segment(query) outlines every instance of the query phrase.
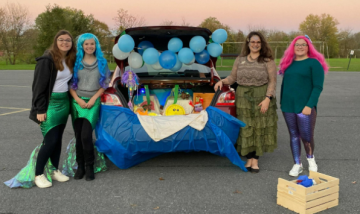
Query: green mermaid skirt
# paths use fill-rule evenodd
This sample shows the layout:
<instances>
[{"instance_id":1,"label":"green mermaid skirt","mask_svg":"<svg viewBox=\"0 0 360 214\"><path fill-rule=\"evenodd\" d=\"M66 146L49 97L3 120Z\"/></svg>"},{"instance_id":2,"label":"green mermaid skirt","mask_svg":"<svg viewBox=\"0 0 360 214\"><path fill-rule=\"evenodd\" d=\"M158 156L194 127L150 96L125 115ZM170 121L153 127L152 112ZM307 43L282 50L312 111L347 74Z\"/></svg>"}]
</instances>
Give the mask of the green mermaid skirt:
<instances>
[{"instance_id":1,"label":"green mermaid skirt","mask_svg":"<svg viewBox=\"0 0 360 214\"><path fill-rule=\"evenodd\" d=\"M49 105L48 107L46 120L40 124L41 131L44 137L45 137L46 133L56 126L67 123L69 112L70 114L70 104L68 92L63 92L65 93L52 93L50 99Z\"/></svg>"},{"instance_id":2,"label":"green mermaid skirt","mask_svg":"<svg viewBox=\"0 0 360 214\"><path fill-rule=\"evenodd\" d=\"M74 125L74 121L79 118L84 118L88 120L91 124L92 128L94 129L97 122L99 118L100 106L101 102L99 97L95 102L93 107L89 109L85 109L81 108L79 104L72 98L71 105L71 110L72 122ZM62 173L68 176L74 177L76 170L78 166L76 160L76 140L74 137L69 143L68 147L67 145L66 157L63 163L63 169ZM106 162L105 159L104 154L98 152L94 143L95 158L94 163L94 173L102 172L107 170ZM87 103L91 98L86 97L79 97Z\"/></svg>"},{"instance_id":3,"label":"green mermaid skirt","mask_svg":"<svg viewBox=\"0 0 360 214\"><path fill-rule=\"evenodd\" d=\"M277 122L278 118L276 110L277 109L276 98L273 98L270 102L267 112L263 115L260 111L261 107L259 105L265 98L267 90L267 84L262 86L241 86L239 85L236 91L236 102L237 118L246 124L245 128L241 128L237 142L237 151L243 156L244 156L251 152L256 151L256 156L262 156L264 152L273 152L277 145Z\"/></svg>"},{"instance_id":4,"label":"green mermaid skirt","mask_svg":"<svg viewBox=\"0 0 360 214\"><path fill-rule=\"evenodd\" d=\"M99 118L100 107L101 103L100 98L98 98L95 102L92 108L88 109L87 108L83 109L76 101L75 99L71 99L71 110L72 122L74 125L74 121L79 118L84 118L88 120L92 126L93 129L95 129L95 126ZM87 103L90 99L91 98L85 97L79 97L82 99Z\"/></svg>"},{"instance_id":5,"label":"green mermaid skirt","mask_svg":"<svg viewBox=\"0 0 360 214\"><path fill-rule=\"evenodd\" d=\"M44 137L51 129L59 125L67 123L70 107L68 92L62 93L52 93L50 99L48 109L46 113L47 115L46 120L40 124L41 131ZM34 186L36 164L37 160L38 154L42 145L41 144L35 148L31 154L29 160L27 164L15 177L3 183L11 188L16 188L20 187L25 188L30 188ZM52 165L50 159L45 166L44 170L44 174L50 182L52 182L51 175L56 168Z\"/></svg>"}]
</instances>

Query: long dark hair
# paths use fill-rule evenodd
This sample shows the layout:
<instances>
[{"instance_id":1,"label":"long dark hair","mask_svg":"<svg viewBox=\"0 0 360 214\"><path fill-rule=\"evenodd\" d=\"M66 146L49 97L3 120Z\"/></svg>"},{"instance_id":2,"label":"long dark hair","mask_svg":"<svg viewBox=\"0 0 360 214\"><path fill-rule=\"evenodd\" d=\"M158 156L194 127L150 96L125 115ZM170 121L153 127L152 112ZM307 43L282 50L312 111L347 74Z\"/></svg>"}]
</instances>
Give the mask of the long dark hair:
<instances>
[{"instance_id":1,"label":"long dark hair","mask_svg":"<svg viewBox=\"0 0 360 214\"><path fill-rule=\"evenodd\" d=\"M250 40L252 36L257 36L260 38L261 42L261 47L260 54L257 60L259 62L263 62L274 59L272 53L272 51L265 38L260 32L259 32L254 31L249 33L245 40L245 42L243 45L242 50L240 56L246 57L246 56L250 54L250 50L249 46Z\"/></svg>"},{"instance_id":2,"label":"long dark hair","mask_svg":"<svg viewBox=\"0 0 360 214\"><path fill-rule=\"evenodd\" d=\"M69 35L72 41L72 46L70 50L67 53L65 57L65 62L72 74L76 58L76 46L73 39L72 35L68 31L64 30L60 30L55 36L52 44L50 48L49 47L49 52L51 55L53 59L57 70L63 71L64 69L64 67L62 63L62 59L63 57L57 45L57 40L59 36L64 35Z\"/></svg>"}]
</instances>

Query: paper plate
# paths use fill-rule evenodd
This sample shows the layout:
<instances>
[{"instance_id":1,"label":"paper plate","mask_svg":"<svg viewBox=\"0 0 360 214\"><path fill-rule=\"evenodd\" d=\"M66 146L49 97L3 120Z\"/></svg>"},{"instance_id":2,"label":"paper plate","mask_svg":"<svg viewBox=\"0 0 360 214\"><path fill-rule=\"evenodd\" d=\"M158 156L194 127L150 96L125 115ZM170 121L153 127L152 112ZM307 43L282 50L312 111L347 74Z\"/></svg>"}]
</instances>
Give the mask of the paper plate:
<instances>
[{"instance_id":1,"label":"paper plate","mask_svg":"<svg viewBox=\"0 0 360 214\"><path fill-rule=\"evenodd\" d=\"M185 115L185 111L183 107L180 105L176 104L172 104L170 105L169 105L165 112L166 117L167 116L180 115Z\"/></svg>"}]
</instances>

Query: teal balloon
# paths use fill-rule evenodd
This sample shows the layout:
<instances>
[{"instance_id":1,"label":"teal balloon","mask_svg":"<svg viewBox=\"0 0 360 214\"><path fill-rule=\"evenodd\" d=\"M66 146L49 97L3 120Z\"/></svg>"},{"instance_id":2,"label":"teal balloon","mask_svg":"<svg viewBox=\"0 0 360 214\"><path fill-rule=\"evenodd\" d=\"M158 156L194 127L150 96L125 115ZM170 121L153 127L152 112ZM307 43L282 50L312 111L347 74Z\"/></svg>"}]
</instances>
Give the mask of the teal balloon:
<instances>
[{"instance_id":1,"label":"teal balloon","mask_svg":"<svg viewBox=\"0 0 360 214\"><path fill-rule=\"evenodd\" d=\"M184 63L189 63L194 59L194 55L193 51L189 48L183 48L179 51L178 56L180 61Z\"/></svg>"},{"instance_id":2,"label":"teal balloon","mask_svg":"<svg viewBox=\"0 0 360 214\"><path fill-rule=\"evenodd\" d=\"M170 40L168 43L168 50L169 50L175 53L181 51L179 50L183 47L183 43L182 40L176 37L175 37L171 39Z\"/></svg>"},{"instance_id":3,"label":"teal balloon","mask_svg":"<svg viewBox=\"0 0 360 214\"><path fill-rule=\"evenodd\" d=\"M163 52L162 52L159 58L159 60L161 67L165 69L169 69L173 68L176 64L177 60L175 53L171 51L167 50Z\"/></svg>"},{"instance_id":4,"label":"teal balloon","mask_svg":"<svg viewBox=\"0 0 360 214\"><path fill-rule=\"evenodd\" d=\"M195 58L198 63L201 64L205 64L209 61L210 57L210 56L207 50L203 50L202 52L198 53L195 54Z\"/></svg>"},{"instance_id":5,"label":"teal balloon","mask_svg":"<svg viewBox=\"0 0 360 214\"><path fill-rule=\"evenodd\" d=\"M190 41L189 45L191 49L194 53L199 53L203 51L205 49L206 43L205 39L201 36L194 36Z\"/></svg>"},{"instance_id":6,"label":"teal balloon","mask_svg":"<svg viewBox=\"0 0 360 214\"><path fill-rule=\"evenodd\" d=\"M176 54L176 61L177 59L175 66L169 70L173 71L177 71L180 70L182 66L182 62L180 61L178 56Z\"/></svg>"},{"instance_id":7,"label":"teal balloon","mask_svg":"<svg viewBox=\"0 0 360 214\"><path fill-rule=\"evenodd\" d=\"M216 43L212 43L208 45L207 48L208 53L213 57L217 57L220 56L223 50L222 46L220 44Z\"/></svg>"},{"instance_id":8,"label":"teal balloon","mask_svg":"<svg viewBox=\"0 0 360 214\"><path fill-rule=\"evenodd\" d=\"M129 35L125 34L126 35L121 36L118 42L119 49L123 52L129 52L133 50L135 45L133 38Z\"/></svg>"},{"instance_id":9,"label":"teal balloon","mask_svg":"<svg viewBox=\"0 0 360 214\"><path fill-rule=\"evenodd\" d=\"M150 48L152 47L148 48L143 52L143 59L145 62L146 63L150 65L155 64L159 59L159 55L158 51L154 48Z\"/></svg>"},{"instance_id":10,"label":"teal balloon","mask_svg":"<svg viewBox=\"0 0 360 214\"><path fill-rule=\"evenodd\" d=\"M151 47L153 48L154 46L151 42L147 41L143 41L139 43L138 46L138 53L141 55L143 55L143 53L147 48L151 48Z\"/></svg>"},{"instance_id":11,"label":"teal balloon","mask_svg":"<svg viewBox=\"0 0 360 214\"><path fill-rule=\"evenodd\" d=\"M223 29L219 29L215 30L212 34L212 36L211 36L213 41L216 43L220 44L225 42L226 41L228 36L227 32Z\"/></svg>"}]
</instances>

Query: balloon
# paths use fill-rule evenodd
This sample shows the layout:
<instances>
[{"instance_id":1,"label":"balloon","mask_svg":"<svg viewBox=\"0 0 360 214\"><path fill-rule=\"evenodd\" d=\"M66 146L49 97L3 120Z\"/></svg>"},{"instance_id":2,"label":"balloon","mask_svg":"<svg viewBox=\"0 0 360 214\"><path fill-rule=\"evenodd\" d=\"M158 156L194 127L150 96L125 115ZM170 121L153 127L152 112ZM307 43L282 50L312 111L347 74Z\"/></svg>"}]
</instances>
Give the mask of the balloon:
<instances>
[{"instance_id":1,"label":"balloon","mask_svg":"<svg viewBox=\"0 0 360 214\"><path fill-rule=\"evenodd\" d=\"M118 42L119 49L124 52L129 52L133 50L134 48L135 43L134 42L133 38L129 35L125 34L126 35L121 36Z\"/></svg>"},{"instance_id":2,"label":"balloon","mask_svg":"<svg viewBox=\"0 0 360 214\"><path fill-rule=\"evenodd\" d=\"M134 69L141 68L143 64L143 62L142 58L140 54L136 52L132 52L129 57L128 60L128 64L129 62L130 67Z\"/></svg>"},{"instance_id":3,"label":"balloon","mask_svg":"<svg viewBox=\"0 0 360 214\"><path fill-rule=\"evenodd\" d=\"M143 52L148 48L154 47L154 46L151 42L147 41L143 41L139 43L138 46L138 53L141 55L143 55Z\"/></svg>"},{"instance_id":4,"label":"balloon","mask_svg":"<svg viewBox=\"0 0 360 214\"><path fill-rule=\"evenodd\" d=\"M119 60L123 60L127 58L130 54L130 52L123 52L119 49L118 44L115 44L113 47L112 52L114 57Z\"/></svg>"},{"instance_id":5,"label":"balloon","mask_svg":"<svg viewBox=\"0 0 360 214\"><path fill-rule=\"evenodd\" d=\"M177 52L183 47L183 43L182 40L176 37L172 38L168 43L168 50L169 50L175 53L176 52Z\"/></svg>"},{"instance_id":6,"label":"balloon","mask_svg":"<svg viewBox=\"0 0 360 214\"><path fill-rule=\"evenodd\" d=\"M174 67L177 61L177 59L175 53L171 51L167 50L163 52L162 52L159 58L160 65L165 69L170 69Z\"/></svg>"},{"instance_id":7,"label":"balloon","mask_svg":"<svg viewBox=\"0 0 360 214\"><path fill-rule=\"evenodd\" d=\"M201 64L205 64L209 61L210 57L210 56L207 50L203 50L202 52L195 54L195 58L198 63Z\"/></svg>"},{"instance_id":8,"label":"balloon","mask_svg":"<svg viewBox=\"0 0 360 214\"><path fill-rule=\"evenodd\" d=\"M217 57L220 56L223 50L222 46L220 44L216 43L212 43L208 45L207 48L208 53L213 57Z\"/></svg>"},{"instance_id":9,"label":"balloon","mask_svg":"<svg viewBox=\"0 0 360 214\"><path fill-rule=\"evenodd\" d=\"M191 49L194 53L199 53L204 50L204 49L206 45L206 43L205 39L201 36L194 36L190 41L189 45Z\"/></svg>"},{"instance_id":10,"label":"balloon","mask_svg":"<svg viewBox=\"0 0 360 214\"><path fill-rule=\"evenodd\" d=\"M161 70L162 68L159 62L159 61L155 63L156 64L151 65L153 69L157 70Z\"/></svg>"},{"instance_id":11,"label":"balloon","mask_svg":"<svg viewBox=\"0 0 360 214\"><path fill-rule=\"evenodd\" d=\"M147 48L143 53L143 58L145 62L146 63L150 65L154 64L159 61L159 56L158 52L155 48L149 47L151 48Z\"/></svg>"},{"instance_id":12,"label":"balloon","mask_svg":"<svg viewBox=\"0 0 360 214\"><path fill-rule=\"evenodd\" d=\"M180 61L178 56L175 54L176 56L176 61L177 59L175 66L169 70L173 71L177 71L180 70L182 66L182 62Z\"/></svg>"},{"instance_id":13,"label":"balloon","mask_svg":"<svg viewBox=\"0 0 360 214\"><path fill-rule=\"evenodd\" d=\"M195 61L195 55L194 57L190 63L185 63L185 65L192 65Z\"/></svg>"},{"instance_id":14,"label":"balloon","mask_svg":"<svg viewBox=\"0 0 360 214\"><path fill-rule=\"evenodd\" d=\"M180 61L184 63L189 63L194 59L194 55L193 51L189 48L183 48L179 51L178 56Z\"/></svg>"},{"instance_id":15,"label":"balloon","mask_svg":"<svg viewBox=\"0 0 360 214\"><path fill-rule=\"evenodd\" d=\"M220 44L225 42L228 36L226 31L223 29L219 29L215 30L212 34L212 40L217 43Z\"/></svg>"}]
</instances>

